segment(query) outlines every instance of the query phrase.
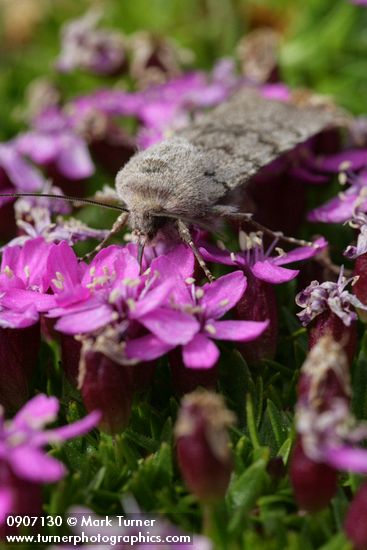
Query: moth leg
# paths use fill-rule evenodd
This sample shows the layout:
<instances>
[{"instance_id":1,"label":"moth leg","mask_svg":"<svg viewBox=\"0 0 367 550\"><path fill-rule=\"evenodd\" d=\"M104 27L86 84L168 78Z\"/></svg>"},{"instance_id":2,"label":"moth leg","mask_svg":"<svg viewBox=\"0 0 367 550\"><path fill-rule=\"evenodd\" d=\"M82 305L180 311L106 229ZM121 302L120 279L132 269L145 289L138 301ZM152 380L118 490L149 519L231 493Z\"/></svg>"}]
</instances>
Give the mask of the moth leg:
<instances>
[{"instance_id":1,"label":"moth leg","mask_svg":"<svg viewBox=\"0 0 367 550\"><path fill-rule=\"evenodd\" d=\"M123 228L127 221L129 214L130 213L124 212L119 215L106 237L90 252L84 255L81 259L86 260L90 259L91 257L102 249L110 238L112 236L117 233Z\"/></svg>"},{"instance_id":2,"label":"moth leg","mask_svg":"<svg viewBox=\"0 0 367 550\"><path fill-rule=\"evenodd\" d=\"M201 268L204 272L209 282L213 282L214 278L212 274L208 268L200 252L193 241L191 234L187 225L180 219L177 220L177 225L180 238L190 247L196 258Z\"/></svg>"},{"instance_id":3,"label":"moth leg","mask_svg":"<svg viewBox=\"0 0 367 550\"><path fill-rule=\"evenodd\" d=\"M314 243L304 240L286 236L280 231L274 231L270 229L256 221L252 219L252 214L248 213L237 213L226 212L222 214L223 218L247 222L255 228L260 231L266 234L270 235L274 238L277 238L283 241L295 245L302 246L315 247Z\"/></svg>"}]
</instances>

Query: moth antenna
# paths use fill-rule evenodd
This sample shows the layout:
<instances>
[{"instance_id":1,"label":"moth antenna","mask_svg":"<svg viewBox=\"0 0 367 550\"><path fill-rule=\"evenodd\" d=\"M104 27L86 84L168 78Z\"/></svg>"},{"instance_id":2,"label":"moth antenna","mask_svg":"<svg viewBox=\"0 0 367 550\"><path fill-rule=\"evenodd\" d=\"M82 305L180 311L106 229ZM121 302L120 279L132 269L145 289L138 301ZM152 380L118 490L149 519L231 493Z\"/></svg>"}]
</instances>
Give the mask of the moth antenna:
<instances>
[{"instance_id":1,"label":"moth antenna","mask_svg":"<svg viewBox=\"0 0 367 550\"><path fill-rule=\"evenodd\" d=\"M91 257L102 249L110 238L112 236L117 233L123 228L127 221L129 216L129 212L123 212L117 219L113 225L111 229L104 239L90 252L84 255L80 260L87 260L91 258Z\"/></svg>"},{"instance_id":2,"label":"moth antenna","mask_svg":"<svg viewBox=\"0 0 367 550\"><path fill-rule=\"evenodd\" d=\"M250 224L255 228L260 231L273 237L288 243L295 245L302 246L315 247L315 244L313 242L286 236L282 232L278 231L274 231L270 229L256 221L252 219L252 214L242 213L229 213L227 212L222 216L228 219L232 219L246 222Z\"/></svg>"},{"instance_id":3,"label":"moth antenna","mask_svg":"<svg viewBox=\"0 0 367 550\"><path fill-rule=\"evenodd\" d=\"M48 198L68 201L69 202L86 204L91 205L98 206L109 209L116 210L120 212L128 212L128 210L122 206L112 205L100 202L90 199L69 196L48 194L26 193L3 193L5 194L0 194L0 198L5 197L11 198L34 197L43 197Z\"/></svg>"},{"instance_id":4,"label":"moth antenna","mask_svg":"<svg viewBox=\"0 0 367 550\"><path fill-rule=\"evenodd\" d=\"M180 219L178 219L177 222L178 231L181 238L192 250L201 268L204 272L209 282L214 282L214 277L207 266L200 252L193 241L191 234L187 225Z\"/></svg>"}]
</instances>

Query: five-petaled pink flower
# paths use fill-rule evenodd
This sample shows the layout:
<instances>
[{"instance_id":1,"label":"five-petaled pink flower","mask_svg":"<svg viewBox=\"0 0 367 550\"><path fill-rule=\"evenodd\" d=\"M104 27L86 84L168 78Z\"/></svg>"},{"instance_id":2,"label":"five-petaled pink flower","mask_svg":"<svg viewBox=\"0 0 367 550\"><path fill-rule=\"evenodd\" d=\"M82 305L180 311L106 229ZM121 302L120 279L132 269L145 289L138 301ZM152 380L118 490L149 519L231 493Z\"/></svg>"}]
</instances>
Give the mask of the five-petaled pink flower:
<instances>
[{"instance_id":1,"label":"five-petaled pink flower","mask_svg":"<svg viewBox=\"0 0 367 550\"><path fill-rule=\"evenodd\" d=\"M59 404L56 398L41 394L28 401L11 421L6 421L3 416L3 412L0 408L0 526L4 521L6 514L17 513L18 498L26 500L26 494L18 494L24 482L24 487L55 482L61 479L67 473L64 465L43 450L46 445L59 443L86 433L96 426L100 417L99 412L95 411L82 419L66 426L46 430L45 425L56 420Z\"/></svg>"}]
</instances>

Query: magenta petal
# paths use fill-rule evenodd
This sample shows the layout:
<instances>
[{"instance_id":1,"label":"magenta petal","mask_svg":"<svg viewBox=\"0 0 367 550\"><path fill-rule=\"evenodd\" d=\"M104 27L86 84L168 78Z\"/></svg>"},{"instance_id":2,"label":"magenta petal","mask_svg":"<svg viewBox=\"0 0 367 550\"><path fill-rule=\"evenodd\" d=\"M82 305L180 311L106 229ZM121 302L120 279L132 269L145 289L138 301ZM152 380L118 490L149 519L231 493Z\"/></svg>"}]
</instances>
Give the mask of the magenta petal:
<instances>
[{"instance_id":1,"label":"magenta petal","mask_svg":"<svg viewBox=\"0 0 367 550\"><path fill-rule=\"evenodd\" d=\"M32 443L36 445L43 445L47 443L55 443L78 437L87 433L97 425L101 417L101 413L98 411L94 411L78 421L77 421L53 430L49 430L36 435L32 440Z\"/></svg>"},{"instance_id":2,"label":"magenta petal","mask_svg":"<svg viewBox=\"0 0 367 550\"><path fill-rule=\"evenodd\" d=\"M231 254L228 250L223 250L219 248L206 243L204 247L199 247L199 250L205 260L209 262L218 263L231 266L238 265L245 265L245 260L241 254Z\"/></svg>"},{"instance_id":3,"label":"magenta petal","mask_svg":"<svg viewBox=\"0 0 367 550\"><path fill-rule=\"evenodd\" d=\"M162 341L154 335L150 334L136 339L131 340L127 342L125 351L128 358L137 360L138 361L148 361L156 359L160 357L175 347Z\"/></svg>"},{"instance_id":4,"label":"magenta petal","mask_svg":"<svg viewBox=\"0 0 367 550\"><path fill-rule=\"evenodd\" d=\"M97 308L74 313L61 318L56 323L55 328L61 332L68 334L74 334L90 332L103 327L113 321L114 315L113 309L107 305L101 305Z\"/></svg>"},{"instance_id":5,"label":"magenta petal","mask_svg":"<svg viewBox=\"0 0 367 550\"><path fill-rule=\"evenodd\" d=\"M252 274L262 281L274 284L279 284L290 281L295 278L298 274L300 270L293 270L285 268L280 267L276 265L270 261L266 260L261 262L256 262L252 268Z\"/></svg>"},{"instance_id":6,"label":"magenta petal","mask_svg":"<svg viewBox=\"0 0 367 550\"><path fill-rule=\"evenodd\" d=\"M271 258L271 262L276 265L279 266L307 259L312 257L319 253L322 250L328 246L328 242L322 237L314 241L314 246L310 246L300 247L290 251L285 254L275 258Z\"/></svg>"},{"instance_id":7,"label":"magenta petal","mask_svg":"<svg viewBox=\"0 0 367 550\"><path fill-rule=\"evenodd\" d=\"M163 283L148 291L144 297L134 304L133 308L130 310L130 314L129 316L133 319L139 319L154 310L160 305L164 302L171 292L176 281L172 278L163 282Z\"/></svg>"},{"instance_id":8,"label":"magenta petal","mask_svg":"<svg viewBox=\"0 0 367 550\"><path fill-rule=\"evenodd\" d=\"M47 135L37 132L28 132L17 137L16 144L17 150L31 158L35 163L43 165L52 162L57 154L58 150L57 142L49 135Z\"/></svg>"},{"instance_id":9,"label":"magenta petal","mask_svg":"<svg viewBox=\"0 0 367 550\"><path fill-rule=\"evenodd\" d=\"M213 342L203 334L200 333L195 335L191 341L183 347L182 352L184 364L189 368L207 369L213 367L219 358L219 350Z\"/></svg>"},{"instance_id":10,"label":"magenta petal","mask_svg":"<svg viewBox=\"0 0 367 550\"><path fill-rule=\"evenodd\" d=\"M336 154L323 157L317 159L317 165L319 169L329 172L336 173L342 170L359 170L367 165L367 149L358 149L356 150L344 151Z\"/></svg>"},{"instance_id":11,"label":"magenta petal","mask_svg":"<svg viewBox=\"0 0 367 550\"><path fill-rule=\"evenodd\" d=\"M55 293L71 290L79 283L79 272L78 261L75 252L65 241L58 244L53 244L48 257L47 266L47 276L52 288Z\"/></svg>"},{"instance_id":12,"label":"magenta petal","mask_svg":"<svg viewBox=\"0 0 367 550\"><path fill-rule=\"evenodd\" d=\"M242 271L236 271L223 276L211 283L207 283L202 287L204 294L200 301L200 306L204 308L205 314L207 318L220 318L233 307L241 298L247 286L247 281Z\"/></svg>"},{"instance_id":13,"label":"magenta petal","mask_svg":"<svg viewBox=\"0 0 367 550\"><path fill-rule=\"evenodd\" d=\"M11 467L15 474L21 478L38 483L51 483L59 480L65 475L66 471L64 465L57 460L49 456L39 449L28 446L19 446L11 450Z\"/></svg>"},{"instance_id":14,"label":"magenta petal","mask_svg":"<svg viewBox=\"0 0 367 550\"><path fill-rule=\"evenodd\" d=\"M87 147L84 141L71 134L69 135L63 135L60 137L61 143L61 148L56 161L57 166L61 173L63 175L72 180L84 179L91 176L94 172L94 167Z\"/></svg>"},{"instance_id":15,"label":"magenta petal","mask_svg":"<svg viewBox=\"0 0 367 550\"><path fill-rule=\"evenodd\" d=\"M46 268L48 256L52 246L50 243L46 243L42 237L28 240L21 249L16 259L14 267L10 264L8 264L23 281L27 287L35 286L39 287L41 291L45 291L48 289L48 285L46 281ZM14 260L14 255L12 259Z\"/></svg>"},{"instance_id":16,"label":"magenta petal","mask_svg":"<svg viewBox=\"0 0 367 550\"><path fill-rule=\"evenodd\" d=\"M231 340L245 342L253 340L263 333L269 324L268 320L259 322L255 321L209 321L206 326L211 338L222 340Z\"/></svg>"},{"instance_id":17,"label":"magenta petal","mask_svg":"<svg viewBox=\"0 0 367 550\"><path fill-rule=\"evenodd\" d=\"M193 254L191 250L188 246L181 244L176 246L170 251L167 254L168 259L176 266L176 271L184 280L192 276L194 271L195 263L195 259Z\"/></svg>"},{"instance_id":18,"label":"magenta petal","mask_svg":"<svg viewBox=\"0 0 367 550\"><path fill-rule=\"evenodd\" d=\"M338 447L340 448L331 449L326 452L326 462L330 465L339 470L345 470L362 474L367 474L367 450L359 448L345 447Z\"/></svg>"},{"instance_id":19,"label":"magenta petal","mask_svg":"<svg viewBox=\"0 0 367 550\"><path fill-rule=\"evenodd\" d=\"M44 394L41 394L34 397L26 403L16 415L13 420L14 424L19 428L25 425L30 427L35 430L40 428L56 419L59 408L59 401L54 397L49 397Z\"/></svg>"},{"instance_id":20,"label":"magenta petal","mask_svg":"<svg viewBox=\"0 0 367 550\"><path fill-rule=\"evenodd\" d=\"M26 309L22 311L18 311L6 310L0 311L0 328L25 328L30 326L36 323L39 319L39 315L36 308L32 305Z\"/></svg>"},{"instance_id":21,"label":"magenta petal","mask_svg":"<svg viewBox=\"0 0 367 550\"><path fill-rule=\"evenodd\" d=\"M39 171L25 160L16 150L13 144L0 144L0 163L12 183L21 190L30 192L40 190L44 186L45 180Z\"/></svg>"},{"instance_id":22,"label":"magenta petal","mask_svg":"<svg viewBox=\"0 0 367 550\"><path fill-rule=\"evenodd\" d=\"M0 490L0 526L5 523L6 516L14 512L13 507L13 493L10 488L2 487Z\"/></svg>"},{"instance_id":23,"label":"magenta petal","mask_svg":"<svg viewBox=\"0 0 367 550\"><path fill-rule=\"evenodd\" d=\"M320 221L326 223L338 223L343 222L353 217L358 200L359 190L351 187L346 194L332 198L332 199L321 206L314 209L307 215L307 220L315 222ZM366 206L366 201L363 205L359 205L359 210L364 210Z\"/></svg>"},{"instance_id":24,"label":"magenta petal","mask_svg":"<svg viewBox=\"0 0 367 550\"><path fill-rule=\"evenodd\" d=\"M14 288L5 292L4 296L0 300L2 306L8 307L10 309L19 310L23 310L33 305L39 312L44 312L55 306L55 297L52 295L42 294L28 290Z\"/></svg>"},{"instance_id":25,"label":"magenta petal","mask_svg":"<svg viewBox=\"0 0 367 550\"><path fill-rule=\"evenodd\" d=\"M181 344L185 344L191 340L194 335L199 331L200 326L197 320L192 316L186 313L179 311L171 310L167 308L159 308L140 318L139 321L157 337L164 342L173 346Z\"/></svg>"}]
</instances>

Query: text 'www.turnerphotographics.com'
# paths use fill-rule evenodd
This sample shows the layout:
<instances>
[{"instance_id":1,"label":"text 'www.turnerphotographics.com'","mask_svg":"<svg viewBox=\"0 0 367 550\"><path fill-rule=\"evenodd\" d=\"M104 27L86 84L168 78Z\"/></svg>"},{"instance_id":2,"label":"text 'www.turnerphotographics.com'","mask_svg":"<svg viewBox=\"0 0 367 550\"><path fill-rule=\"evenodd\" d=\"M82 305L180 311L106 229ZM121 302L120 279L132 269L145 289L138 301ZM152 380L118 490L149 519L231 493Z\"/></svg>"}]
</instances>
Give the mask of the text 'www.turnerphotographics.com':
<instances>
[{"instance_id":1,"label":"text 'www.turnerphotographics.com'","mask_svg":"<svg viewBox=\"0 0 367 550\"><path fill-rule=\"evenodd\" d=\"M8 532L6 539L7 544L32 544L36 545L43 544L69 544L75 546L82 544L96 545L101 544L108 544L112 546L124 544L130 546L142 544L164 545L171 544L193 545L193 534L176 533L172 528L166 531L163 527L164 522L155 516L136 514L109 516L102 517L92 514L73 513L66 516L18 516L8 515L6 521ZM47 526L50 530L49 534L37 533L37 528L43 528ZM13 528L17 528L16 535Z\"/></svg>"}]
</instances>

